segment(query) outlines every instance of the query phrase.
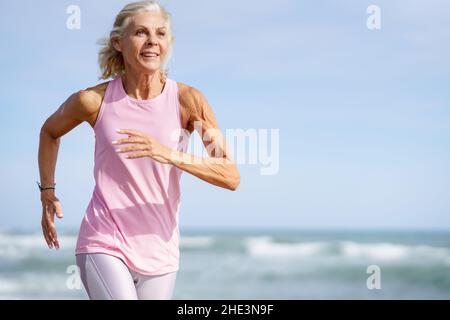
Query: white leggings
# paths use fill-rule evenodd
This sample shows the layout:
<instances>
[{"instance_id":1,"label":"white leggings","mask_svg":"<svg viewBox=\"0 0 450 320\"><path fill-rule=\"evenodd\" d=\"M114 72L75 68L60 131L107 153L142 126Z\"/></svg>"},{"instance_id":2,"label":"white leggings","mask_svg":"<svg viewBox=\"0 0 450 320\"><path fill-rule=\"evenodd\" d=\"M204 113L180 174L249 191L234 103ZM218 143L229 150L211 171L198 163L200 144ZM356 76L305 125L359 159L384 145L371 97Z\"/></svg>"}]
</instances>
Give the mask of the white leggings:
<instances>
[{"instance_id":1,"label":"white leggings","mask_svg":"<svg viewBox=\"0 0 450 320\"><path fill-rule=\"evenodd\" d=\"M138 273L132 270L119 258L108 254L100 253L85 253L76 255L76 262L80 270L80 276L90 300L171 300L175 284L177 271L161 275L149 276Z\"/></svg>"}]
</instances>

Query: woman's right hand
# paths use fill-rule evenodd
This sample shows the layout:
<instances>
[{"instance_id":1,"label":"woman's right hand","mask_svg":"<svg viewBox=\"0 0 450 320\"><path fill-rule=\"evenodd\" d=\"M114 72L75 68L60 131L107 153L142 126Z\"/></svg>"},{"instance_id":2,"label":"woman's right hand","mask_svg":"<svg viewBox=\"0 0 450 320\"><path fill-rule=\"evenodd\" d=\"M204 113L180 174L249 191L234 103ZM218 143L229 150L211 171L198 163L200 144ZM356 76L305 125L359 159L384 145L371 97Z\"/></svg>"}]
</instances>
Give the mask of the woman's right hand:
<instances>
[{"instance_id":1,"label":"woman's right hand","mask_svg":"<svg viewBox=\"0 0 450 320\"><path fill-rule=\"evenodd\" d=\"M59 250L59 243L57 237L56 227L55 226L54 219L55 213L58 218L63 218L60 201L55 195L52 189L42 191L41 196L41 200L43 209L42 216L41 224L44 237L50 249L54 247Z\"/></svg>"}]
</instances>

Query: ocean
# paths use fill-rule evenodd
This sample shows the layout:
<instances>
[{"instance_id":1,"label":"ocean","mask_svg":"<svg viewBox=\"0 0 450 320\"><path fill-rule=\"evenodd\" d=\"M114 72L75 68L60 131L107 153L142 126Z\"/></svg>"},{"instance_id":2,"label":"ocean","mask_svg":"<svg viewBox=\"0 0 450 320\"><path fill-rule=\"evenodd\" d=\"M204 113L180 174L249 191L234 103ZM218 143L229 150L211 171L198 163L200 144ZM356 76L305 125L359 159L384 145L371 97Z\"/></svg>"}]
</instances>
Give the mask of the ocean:
<instances>
[{"instance_id":1,"label":"ocean","mask_svg":"<svg viewBox=\"0 0 450 320\"><path fill-rule=\"evenodd\" d=\"M180 263L173 299L450 299L450 231L360 231L252 230L181 230ZM0 299L88 299L78 275L75 263L74 249L76 242L76 231L59 231L60 250L49 250L40 232L15 231L0 231Z\"/></svg>"}]
</instances>

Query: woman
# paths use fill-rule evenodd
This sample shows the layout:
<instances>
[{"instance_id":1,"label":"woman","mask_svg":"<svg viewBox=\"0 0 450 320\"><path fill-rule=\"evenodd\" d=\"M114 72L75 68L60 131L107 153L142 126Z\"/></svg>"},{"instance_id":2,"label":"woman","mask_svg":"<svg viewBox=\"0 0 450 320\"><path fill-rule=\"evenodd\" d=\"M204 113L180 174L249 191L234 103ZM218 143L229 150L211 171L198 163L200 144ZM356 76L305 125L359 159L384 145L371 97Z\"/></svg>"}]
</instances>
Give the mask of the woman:
<instances>
[{"instance_id":1,"label":"woman","mask_svg":"<svg viewBox=\"0 0 450 320\"><path fill-rule=\"evenodd\" d=\"M240 181L240 175L229 153L211 107L202 93L197 89L167 77L166 64L174 42L171 30L170 14L159 4L151 0L127 4L116 17L114 27L99 54L99 62L102 73L101 79L114 79L74 93L43 124L40 135L39 159L41 199L43 207L42 226L44 237L50 248L60 248L53 217L63 217L59 200L55 195L54 174L60 137L86 120L95 132L94 191L80 226L75 253L82 281L90 299L171 299L179 264L179 234L178 221L180 205L180 174L185 171L211 184L235 191ZM189 138L194 129L200 134L210 157L198 157L186 153Z\"/></svg>"}]
</instances>

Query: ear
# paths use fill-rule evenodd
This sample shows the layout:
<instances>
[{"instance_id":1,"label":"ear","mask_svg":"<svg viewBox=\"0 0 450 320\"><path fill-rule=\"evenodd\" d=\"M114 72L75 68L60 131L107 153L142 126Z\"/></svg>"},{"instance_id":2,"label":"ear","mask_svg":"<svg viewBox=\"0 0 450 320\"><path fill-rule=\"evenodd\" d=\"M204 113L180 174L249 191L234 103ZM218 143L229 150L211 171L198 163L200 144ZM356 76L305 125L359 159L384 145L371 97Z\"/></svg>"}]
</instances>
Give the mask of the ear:
<instances>
[{"instance_id":1,"label":"ear","mask_svg":"<svg viewBox=\"0 0 450 320\"><path fill-rule=\"evenodd\" d=\"M119 51L117 52L122 52L121 47L121 42L119 37L115 37L111 39L111 42L115 50Z\"/></svg>"}]
</instances>

